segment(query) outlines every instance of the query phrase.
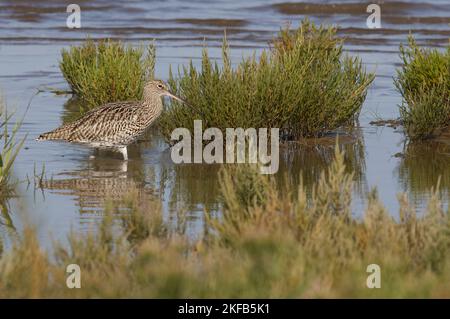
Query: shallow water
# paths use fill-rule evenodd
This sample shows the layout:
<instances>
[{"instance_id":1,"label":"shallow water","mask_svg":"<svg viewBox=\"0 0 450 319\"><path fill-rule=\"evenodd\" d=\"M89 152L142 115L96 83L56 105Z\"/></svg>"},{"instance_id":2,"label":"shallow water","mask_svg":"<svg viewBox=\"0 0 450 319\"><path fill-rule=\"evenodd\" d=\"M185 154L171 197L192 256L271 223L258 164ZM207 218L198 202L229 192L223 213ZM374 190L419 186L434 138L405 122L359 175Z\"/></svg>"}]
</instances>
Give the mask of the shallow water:
<instances>
[{"instance_id":1,"label":"shallow water","mask_svg":"<svg viewBox=\"0 0 450 319\"><path fill-rule=\"evenodd\" d=\"M369 71L376 71L376 78L370 89L360 117L360 127L355 141L346 143L347 162L356 172L354 214L360 216L364 206L364 195L371 187L377 187L384 204L396 217L398 208L396 193L407 191L413 203L420 211L425 206L432 187L442 175L440 184L447 204L450 185L450 138L442 138L437 141L408 145L400 128L371 126L370 122L379 118L397 118L400 98L391 81L399 64L398 47L411 31L421 45L442 48L448 43L450 35L450 5L449 1L381 1L382 29L368 29L366 25L366 3L344 1L320 1L297 3L278 1L180 1L78 1L82 10L82 29L70 30L65 25L67 15L65 1L1 1L0 5L0 87L9 107L16 108L20 117L37 88L52 87L66 89L67 85L57 67L61 49L80 42L88 35L93 38L109 37L122 39L137 44L155 39L157 50L156 76L167 80L169 67L185 64L191 59L198 65L204 43L210 48L211 56L219 58L221 42L225 27L231 50L234 64L254 50L261 52L283 24L290 22L295 27L306 14L315 22L339 25L339 35L346 37L345 50L352 55L359 55ZM131 160L126 164L115 158L89 158L93 151L85 147L60 143L37 143L33 140L41 133L59 126L66 117L74 116L68 102L70 96L59 96L45 92L34 97L25 118L21 134L28 134L24 147L16 161L15 176L23 182L18 185L19 197L9 201L9 215L15 227L19 230L24 220L35 223L43 243L48 246L52 239L64 239L70 230L83 231L92 227L100 220L105 195L119 197L135 188L147 197L161 197L166 218L174 218L179 211L187 211L187 229L194 236L203 228L203 210L220 211L216 165L176 165L171 162L169 148L153 130L147 140L130 148ZM334 142L283 151L279 176L286 172L295 179L302 169L306 184L312 183L332 157ZM40 172L45 164L46 178L41 185L34 185L33 175Z\"/></svg>"}]
</instances>

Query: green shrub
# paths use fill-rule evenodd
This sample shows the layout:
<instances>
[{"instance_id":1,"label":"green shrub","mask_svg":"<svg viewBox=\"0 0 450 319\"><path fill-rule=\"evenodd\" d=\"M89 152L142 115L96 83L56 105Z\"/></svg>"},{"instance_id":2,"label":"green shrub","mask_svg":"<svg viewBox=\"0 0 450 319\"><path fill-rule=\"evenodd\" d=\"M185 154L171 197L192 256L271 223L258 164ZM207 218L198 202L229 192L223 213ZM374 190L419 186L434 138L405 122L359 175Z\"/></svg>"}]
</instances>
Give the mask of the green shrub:
<instances>
[{"instance_id":1,"label":"green shrub","mask_svg":"<svg viewBox=\"0 0 450 319\"><path fill-rule=\"evenodd\" d=\"M280 192L272 177L259 174L257 167L242 165L232 166L222 171L221 178L224 206L221 216L206 215L205 236L193 239L192 234L174 226L177 220L163 218L160 202L141 198L138 192L131 193L125 200L130 210L125 211L115 208L106 212L102 225L95 234L83 232L69 236L68 245L57 244L50 255L40 246L35 232L26 228L19 241L15 236L12 247L0 256L0 297L117 298L240 298L359 297L450 297L450 231L450 215L444 211L437 191L432 192L426 212L418 217L405 195L399 195L400 208L398 221L385 209L374 191L369 194L365 213L356 219L352 217L352 174L346 172L343 153L336 149L334 162L323 172L310 197L304 187L286 183L286 191ZM66 267L74 263L80 265L82 289L68 289ZM381 289L367 289L366 282L368 277L367 268L372 263L381 267ZM122 221L120 230L113 219L118 213Z\"/></svg>"},{"instance_id":2,"label":"green shrub","mask_svg":"<svg viewBox=\"0 0 450 319\"><path fill-rule=\"evenodd\" d=\"M88 109L95 107L104 103L129 100L137 100L141 98L144 82L153 77L155 61L155 48L153 44L144 47L134 48L130 45L127 46L120 42L109 40L101 40L97 42L89 39L80 46L74 46L67 50L62 49L62 59L60 63L60 68L65 78L69 84L72 90L85 104Z\"/></svg>"},{"instance_id":3,"label":"green shrub","mask_svg":"<svg viewBox=\"0 0 450 319\"><path fill-rule=\"evenodd\" d=\"M294 139L311 136L318 136L351 123L357 118L373 75L365 72L359 59L342 56L342 41L336 38L336 28L317 27L308 21L304 21L297 30L283 29L274 41L270 50L265 50L258 59L255 55L245 59L234 69L232 68L226 39L224 39L222 54L223 67L219 67L217 62L213 63L209 57L206 48L203 52L201 71L196 69L192 62L178 71L178 79L170 74L170 86L185 98L195 107L191 109L178 103L172 103L160 120L160 126L164 135L168 140L173 129L177 127L193 128L193 119L201 118L206 126L224 129L228 127L281 128L285 138Z\"/></svg>"},{"instance_id":4,"label":"green shrub","mask_svg":"<svg viewBox=\"0 0 450 319\"><path fill-rule=\"evenodd\" d=\"M406 132L411 139L424 139L438 134L444 129L450 125L450 46L448 46L445 52L441 52L435 49L429 49L419 48L412 36L408 38L408 47L400 46L401 57L403 62L402 68L398 70L395 82L396 87L403 97L403 101L400 107L400 115L404 125Z\"/></svg>"}]
</instances>

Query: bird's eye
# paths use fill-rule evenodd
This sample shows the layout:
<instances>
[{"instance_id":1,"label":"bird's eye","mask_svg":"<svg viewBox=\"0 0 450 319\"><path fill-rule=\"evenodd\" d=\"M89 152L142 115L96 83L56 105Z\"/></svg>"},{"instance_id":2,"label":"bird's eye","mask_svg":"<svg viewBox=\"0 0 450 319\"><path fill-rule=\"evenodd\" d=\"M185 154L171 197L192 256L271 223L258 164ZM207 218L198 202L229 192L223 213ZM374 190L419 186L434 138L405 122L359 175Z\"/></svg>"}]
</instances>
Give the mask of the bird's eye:
<instances>
[{"instance_id":1,"label":"bird's eye","mask_svg":"<svg viewBox=\"0 0 450 319\"><path fill-rule=\"evenodd\" d=\"M164 87L160 84L158 84L157 87L161 89Z\"/></svg>"}]
</instances>

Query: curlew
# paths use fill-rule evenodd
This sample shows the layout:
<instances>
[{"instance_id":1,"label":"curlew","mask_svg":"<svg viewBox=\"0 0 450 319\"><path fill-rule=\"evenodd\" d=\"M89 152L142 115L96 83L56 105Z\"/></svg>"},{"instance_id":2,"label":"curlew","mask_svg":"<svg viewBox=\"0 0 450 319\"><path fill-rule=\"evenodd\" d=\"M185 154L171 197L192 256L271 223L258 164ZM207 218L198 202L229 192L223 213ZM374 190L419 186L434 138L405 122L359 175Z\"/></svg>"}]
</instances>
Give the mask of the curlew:
<instances>
[{"instance_id":1,"label":"curlew","mask_svg":"<svg viewBox=\"0 0 450 319\"><path fill-rule=\"evenodd\" d=\"M122 153L124 160L128 160L127 147L138 139L152 124L160 115L163 109L162 96L168 96L187 104L184 100L171 93L165 83L160 80L152 80L144 86L142 101L132 101L108 103L93 109L77 120L62 126L52 131L40 135L37 140L57 140L75 143L86 144L95 148L102 149L110 149Z\"/></svg>"}]
</instances>

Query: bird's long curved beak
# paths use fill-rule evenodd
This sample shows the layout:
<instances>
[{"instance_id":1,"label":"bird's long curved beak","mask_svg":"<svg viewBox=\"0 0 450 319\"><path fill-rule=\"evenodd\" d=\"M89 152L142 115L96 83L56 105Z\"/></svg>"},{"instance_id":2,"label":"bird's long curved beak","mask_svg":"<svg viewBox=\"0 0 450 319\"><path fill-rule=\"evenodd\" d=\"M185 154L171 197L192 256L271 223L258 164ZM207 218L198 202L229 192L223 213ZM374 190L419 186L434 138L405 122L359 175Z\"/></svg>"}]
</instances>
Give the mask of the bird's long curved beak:
<instances>
[{"instance_id":1,"label":"bird's long curved beak","mask_svg":"<svg viewBox=\"0 0 450 319\"><path fill-rule=\"evenodd\" d=\"M188 102L172 93L168 91L167 91L165 95L175 99L176 100L177 100L189 106L191 105Z\"/></svg>"},{"instance_id":2,"label":"bird's long curved beak","mask_svg":"<svg viewBox=\"0 0 450 319\"><path fill-rule=\"evenodd\" d=\"M165 95L175 99L186 105L196 112L198 113L203 117L204 117L204 113L200 111L191 104L189 103L185 100L168 91L166 91Z\"/></svg>"}]
</instances>

